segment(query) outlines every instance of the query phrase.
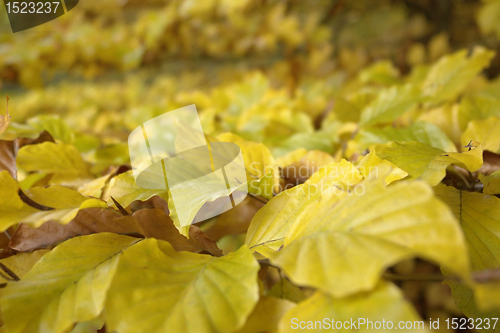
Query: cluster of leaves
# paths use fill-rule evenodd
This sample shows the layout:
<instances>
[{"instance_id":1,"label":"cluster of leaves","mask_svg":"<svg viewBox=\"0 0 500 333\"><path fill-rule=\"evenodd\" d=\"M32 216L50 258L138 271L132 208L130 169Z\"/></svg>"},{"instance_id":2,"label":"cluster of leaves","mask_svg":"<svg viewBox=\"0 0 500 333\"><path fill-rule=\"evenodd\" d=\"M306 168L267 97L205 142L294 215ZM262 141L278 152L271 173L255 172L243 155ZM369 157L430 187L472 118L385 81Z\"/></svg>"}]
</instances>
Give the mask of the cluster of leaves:
<instances>
[{"instance_id":1,"label":"cluster of leaves","mask_svg":"<svg viewBox=\"0 0 500 333\"><path fill-rule=\"evenodd\" d=\"M95 101L103 114L82 114L83 100L70 93L57 102L57 89L46 91L44 103L68 108L64 120L50 115L29 117L25 125L3 119L4 140L0 141L0 226L5 233L2 243L0 306L5 332L94 332L104 326L108 332L234 332L291 331L291 318L305 320L365 318L396 321L419 320L419 314L386 272L398 263L416 257L440 266L459 309L469 318L497 318L500 307L500 198L500 97L500 80L488 81L481 74L495 54L479 46L469 53L465 49L445 56L433 64L416 66L408 76L402 76L390 62L375 63L351 78L336 74L322 82L301 86L291 96L287 89L273 88L266 76L255 72L241 82L215 87L209 92L173 93L143 116L133 107L145 99L140 92L129 97L132 107L126 114L136 116L116 120L113 101L98 98L119 88L95 89ZM240 146L247 170L250 196L237 207L213 219L185 228L176 228L176 216L170 212L168 190L145 190L136 185L127 160L126 131L157 115L193 99L198 107L209 141L234 142ZM208 199L194 198L184 207L193 218ZM109 130L97 138L93 131ZM17 109L10 106L15 121ZM296 168L306 173L291 174Z\"/></svg>"}]
</instances>

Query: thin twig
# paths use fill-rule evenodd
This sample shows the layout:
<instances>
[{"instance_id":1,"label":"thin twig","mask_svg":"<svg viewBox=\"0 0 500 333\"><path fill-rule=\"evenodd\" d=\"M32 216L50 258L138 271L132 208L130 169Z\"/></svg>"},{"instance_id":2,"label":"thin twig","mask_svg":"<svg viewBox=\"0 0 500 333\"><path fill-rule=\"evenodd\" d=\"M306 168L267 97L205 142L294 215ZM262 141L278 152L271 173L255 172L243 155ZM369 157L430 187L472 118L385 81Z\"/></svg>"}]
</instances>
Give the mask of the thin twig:
<instances>
[{"instance_id":1,"label":"thin twig","mask_svg":"<svg viewBox=\"0 0 500 333\"><path fill-rule=\"evenodd\" d=\"M437 282L441 282L445 280L452 280L456 278L452 277L448 277L438 274L396 274L387 272L383 274L383 277L389 280L402 281L422 281Z\"/></svg>"},{"instance_id":2,"label":"thin twig","mask_svg":"<svg viewBox=\"0 0 500 333\"><path fill-rule=\"evenodd\" d=\"M15 281L19 281L20 279L14 272L4 265L5 264L0 263L0 268Z\"/></svg>"},{"instance_id":3,"label":"thin twig","mask_svg":"<svg viewBox=\"0 0 500 333\"><path fill-rule=\"evenodd\" d=\"M255 194L248 193L249 196L254 199L262 203L267 204L268 201L265 201L260 198L260 197L253 195Z\"/></svg>"},{"instance_id":4,"label":"thin twig","mask_svg":"<svg viewBox=\"0 0 500 333\"><path fill-rule=\"evenodd\" d=\"M8 230L8 229L4 231L4 233L10 241L11 238L12 240L12 235Z\"/></svg>"}]
</instances>

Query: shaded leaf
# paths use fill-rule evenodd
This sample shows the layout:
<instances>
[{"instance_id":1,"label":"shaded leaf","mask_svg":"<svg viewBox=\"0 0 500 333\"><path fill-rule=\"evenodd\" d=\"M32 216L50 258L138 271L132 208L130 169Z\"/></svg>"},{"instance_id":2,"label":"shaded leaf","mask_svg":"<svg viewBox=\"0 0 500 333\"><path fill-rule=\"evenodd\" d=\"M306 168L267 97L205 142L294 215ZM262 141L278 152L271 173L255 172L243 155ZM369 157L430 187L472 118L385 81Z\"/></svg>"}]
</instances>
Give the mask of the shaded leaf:
<instances>
[{"instance_id":1,"label":"shaded leaf","mask_svg":"<svg viewBox=\"0 0 500 333\"><path fill-rule=\"evenodd\" d=\"M286 299L296 303L300 302L306 298L306 296L302 290L298 287L293 284L286 278L282 278L271 288L267 294L269 296L273 296L273 297Z\"/></svg>"},{"instance_id":2,"label":"shaded leaf","mask_svg":"<svg viewBox=\"0 0 500 333\"><path fill-rule=\"evenodd\" d=\"M270 332L268 333L276 332L278 328L278 324L282 316L287 312L295 307L295 303L288 301L289 300L265 296L261 296L257 304L248 318L243 328L234 333L251 333Z\"/></svg>"},{"instance_id":3,"label":"shaded leaf","mask_svg":"<svg viewBox=\"0 0 500 333\"><path fill-rule=\"evenodd\" d=\"M210 239L216 241L227 235L239 234L246 233L250 223L256 212L264 206L264 203L250 197L246 197L242 202L232 209L216 217L214 224L208 228L205 232Z\"/></svg>"},{"instance_id":4,"label":"shaded leaf","mask_svg":"<svg viewBox=\"0 0 500 333\"><path fill-rule=\"evenodd\" d=\"M480 174L478 177L483 184L484 185L483 192L483 193L487 195L492 194L500 194L500 171L497 171L488 176L487 176Z\"/></svg>"},{"instance_id":5,"label":"shaded leaf","mask_svg":"<svg viewBox=\"0 0 500 333\"><path fill-rule=\"evenodd\" d=\"M486 269L495 269L500 267L500 199L494 196L461 191L449 186L441 185L435 187L436 195L451 207L452 211L460 222L465 235L473 271L482 271ZM483 309L500 308L500 302L493 295L498 294L498 282L489 282L468 286L460 285L450 281L454 298L462 311L467 314L480 314ZM472 290L477 291L473 297Z\"/></svg>"}]
</instances>

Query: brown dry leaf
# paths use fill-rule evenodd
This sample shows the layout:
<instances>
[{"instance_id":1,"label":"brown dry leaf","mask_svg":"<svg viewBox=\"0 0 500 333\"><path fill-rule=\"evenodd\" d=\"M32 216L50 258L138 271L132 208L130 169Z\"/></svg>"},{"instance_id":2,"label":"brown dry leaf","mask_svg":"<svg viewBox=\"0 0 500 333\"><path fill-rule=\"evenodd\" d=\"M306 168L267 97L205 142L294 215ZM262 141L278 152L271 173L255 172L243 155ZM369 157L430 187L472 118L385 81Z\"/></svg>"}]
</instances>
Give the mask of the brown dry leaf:
<instances>
[{"instance_id":1,"label":"brown dry leaf","mask_svg":"<svg viewBox=\"0 0 500 333\"><path fill-rule=\"evenodd\" d=\"M261 208L266 204L248 196L242 202L232 209L227 211L216 217L215 223L209 229L205 231L208 236L211 239L216 241L227 235L241 234L246 233L249 225L253 217L260 208Z\"/></svg>"},{"instance_id":2,"label":"brown dry leaf","mask_svg":"<svg viewBox=\"0 0 500 333\"><path fill-rule=\"evenodd\" d=\"M38 228L32 228L25 224L21 223L14 233L8 247L14 250L21 252L31 251L36 249L49 247L54 244L73 237L101 232L111 232L125 234L129 234L138 233L139 227L136 220L131 217L122 217L114 211L97 208L81 209L72 221L65 225L60 224L54 221L49 221L43 224Z\"/></svg>"},{"instance_id":3,"label":"brown dry leaf","mask_svg":"<svg viewBox=\"0 0 500 333\"><path fill-rule=\"evenodd\" d=\"M488 175L496 171L500 170L500 154L496 154L488 151L484 151L483 154L483 166L476 172L481 174Z\"/></svg>"},{"instance_id":4,"label":"brown dry leaf","mask_svg":"<svg viewBox=\"0 0 500 333\"><path fill-rule=\"evenodd\" d=\"M17 175L16 156L20 148L26 145L35 144L47 141L55 142L51 135L48 132L44 131L40 133L39 137L35 139L25 138L18 138L12 141L4 140L0 140L0 171L7 170L11 176L15 179L17 179Z\"/></svg>"},{"instance_id":5,"label":"brown dry leaf","mask_svg":"<svg viewBox=\"0 0 500 333\"><path fill-rule=\"evenodd\" d=\"M330 164L335 162L335 159L330 155L326 153L321 151L314 150L310 151L298 160L287 166L282 169L282 176L284 180L285 186L289 184L294 185L298 185L304 183L308 179L317 171L323 166Z\"/></svg>"},{"instance_id":6,"label":"brown dry leaf","mask_svg":"<svg viewBox=\"0 0 500 333\"><path fill-rule=\"evenodd\" d=\"M0 171L7 170L12 177L16 179L17 175L17 171L15 159L14 146L14 141L0 140Z\"/></svg>"},{"instance_id":7,"label":"brown dry leaf","mask_svg":"<svg viewBox=\"0 0 500 333\"><path fill-rule=\"evenodd\" d=\"M203 252L207 252L215 256L222 256L222 251L217 247L216 243L206 236L198 227L191 225L190 228L190 238L188 239L179 233L178 229L174 225L172 219L161 210L159 209L142 209L133 213L132 217L136 219L142 229L141 234L147 237L160 239L168 241L177 251L187 251L199 253Z\"/></svg>"},{"instance_id":8,"label":"brown dry leaf","mask_svg":"<svg viewBox=\"0 0 500 333\"><path fill-rule=\"evenodd\" d=\"M73 237L95 233L104 232L142 236L149 238L155 238L168 241L177 251L206 252L218 256L222 254L221 250L217 248L216 244L205 235L206 239L201 235L201 231L194 231L192 239L188 239L180 234L170 218L160 209L142 209L129 216L121 216L116 211L97 208L87 208L79 211L77 215L70 223L63 225L53 221L47 222L35 229L23 224L18 227L12 237L9 246L13 250L21 252L31 251L36 249L49 247L54 244Z\"/></svg>"}]
</instances>

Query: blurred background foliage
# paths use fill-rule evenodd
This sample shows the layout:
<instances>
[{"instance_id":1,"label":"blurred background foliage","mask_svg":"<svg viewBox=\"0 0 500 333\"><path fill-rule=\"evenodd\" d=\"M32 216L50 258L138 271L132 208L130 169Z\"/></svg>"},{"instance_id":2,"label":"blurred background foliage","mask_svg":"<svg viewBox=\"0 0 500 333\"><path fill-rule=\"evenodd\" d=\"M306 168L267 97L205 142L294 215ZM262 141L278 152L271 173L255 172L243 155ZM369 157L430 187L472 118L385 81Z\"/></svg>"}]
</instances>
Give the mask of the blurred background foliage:
<instances>
[{"instance_id":1,"label":"blurred background foliage","mask_svg":"<svg viewBox=\"0 0 500 333\"><path fill-rule=\"evenodd\" d=\"M482 45L494 50L500 48L500 0L452 0L315 0L311 1L283 0L209 0L205 1L183 0L84 0L67 15L41 26L15 34L11 33L4 7L0 6L0 81L2 92L10 94L14 125L4 136L29 135L33 127L19 125L31 117L43 114L63 115L66 123L79 131L76 143L84 150L92 148L92 138L82 136L86 133L98 136L93 145L115 140L123 141L130 130L146 120L172 109L194 103L204 115L206 130L213 134L231 130L246 138L285 148L276 151L280 155L302 140L298 133L312 134L319 127L324 114L343 101L337 97L355 97L358 108L367 105L381 88L424 77L427 67L443 55L459 49ZM484 75L493 79L500 71L500 58L497 54ZM314 148L331 147L331 140L316 134ZM342 121L357 121L355 115L346 112L338 118ZM261 110L271 108L275 111L272 115Z\"/></svg>"},{"instance_id":2,"label":"blurred background foliage","mask_svg":"<svg viewBox=\"0 0 500 333\"><path fill-rule=\"evenodd\" d=\"M406 139L420 133L426 142L449 152L456 151L469 122L499 115L500 105L500 52L500 0L208 0L82 0L74 10L56 20L32 29L12 34L4 7L0 5L0 91L10 96L11 125L0 137L8 140L22 136L36 138L41 130L48 130L56 140L74 145L92 165L94 177L105 175L109 167L129 163L127 137L131 130L153 117L186 105L196 104L206 133L213 136L225 132L232 132L248 140L265 143L277 159L298 149L325 151L338 160L343 157L353 161L375 143ZM455 306L448 288L440 284L426 284L418 281L401 283L402 288L424 318L462 316ZM395 267L396 272L433 273L437 267L413 259ZM432 71L439 58L465 48L473 56L453 55ZM24 186L45 185L25 177L20 169L18 175ZM441 83L451 94L434 94L428 89ZM498 52L494 55L482 49L471 50L479 45ZM455 65L459 74L472 68L465 78L454 72ZM408 134L393 128L408 128ZM3 99L0 108L6 107Z\"/></svg>"}]
</instances>

